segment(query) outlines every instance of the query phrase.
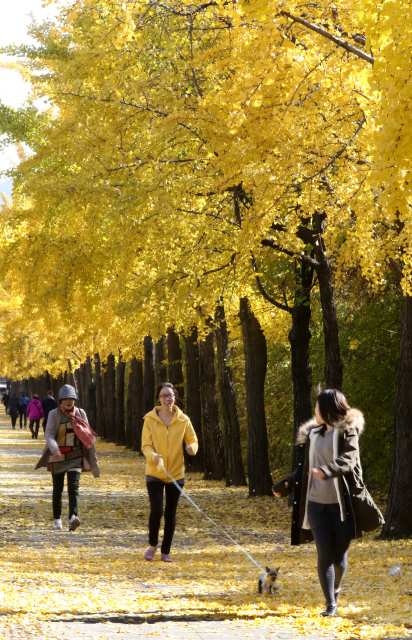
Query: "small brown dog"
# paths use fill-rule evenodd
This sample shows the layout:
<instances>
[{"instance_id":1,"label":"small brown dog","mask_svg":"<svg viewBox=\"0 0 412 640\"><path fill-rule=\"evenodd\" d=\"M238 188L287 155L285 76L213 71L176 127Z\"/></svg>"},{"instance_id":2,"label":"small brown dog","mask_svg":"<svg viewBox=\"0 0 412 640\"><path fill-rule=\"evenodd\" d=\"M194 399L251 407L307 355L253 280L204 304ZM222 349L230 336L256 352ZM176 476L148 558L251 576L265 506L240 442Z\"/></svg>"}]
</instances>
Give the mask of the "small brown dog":
<instances>
[{"instance_id":1,"label":"small brown dog","mask_svg":"<svg viewBox=\"0 0 412 640\"><path fill-rule=\"evenodd\" d=\"M271 569L266 566L266 574L262 574L260 578L258 583L258 587L259 593L264 593L268 595L272 593L272 589L276 591L279 589L279 585L276 583L279 570L279 566L277 569Z\"/></svg>"}]
</instances>

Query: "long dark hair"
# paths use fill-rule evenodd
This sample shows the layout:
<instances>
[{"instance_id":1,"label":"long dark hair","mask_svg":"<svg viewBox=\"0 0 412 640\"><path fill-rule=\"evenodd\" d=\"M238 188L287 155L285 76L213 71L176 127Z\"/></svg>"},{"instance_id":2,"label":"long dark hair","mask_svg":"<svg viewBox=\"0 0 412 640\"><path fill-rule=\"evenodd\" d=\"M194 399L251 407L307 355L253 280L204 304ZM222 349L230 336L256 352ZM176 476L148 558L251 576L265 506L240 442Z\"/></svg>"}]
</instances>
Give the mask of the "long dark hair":
<instances>
[{"instance_id":1,"label":"long dark hair","mask_svg":"<svg viewBox=\"0 0 412 640\"><path fill-rule=\"evenodd\" d=\"M162 389L165 387L169 388L174 394L176 401L178 398L178 394L177 390L172 383L168 382L163 382L158 385L157 389L156 398L158 399Z\"/></svg>"},{"instance_id":2,"label":"long dark hair","mask_svg":"<svg viewBox=\"0 0 412 640\"><path fill-rule=\"evenodd\" d=\"M334 389L329 389L318 392L317 399L319 412L325 423L331 426L335 425L346 416L347 412L350 408L345 397L341 391Z\"/></svg>"}]
</instances>

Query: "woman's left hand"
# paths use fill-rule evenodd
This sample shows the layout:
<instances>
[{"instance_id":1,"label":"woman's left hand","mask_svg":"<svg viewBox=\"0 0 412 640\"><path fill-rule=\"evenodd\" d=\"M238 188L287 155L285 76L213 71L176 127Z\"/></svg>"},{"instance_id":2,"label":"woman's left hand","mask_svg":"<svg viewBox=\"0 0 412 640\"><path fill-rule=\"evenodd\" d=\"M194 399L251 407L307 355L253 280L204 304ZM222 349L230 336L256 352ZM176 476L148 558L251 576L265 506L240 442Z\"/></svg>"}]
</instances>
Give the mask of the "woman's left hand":
<instances>
[{"instance_id":1,"label":"woman's left hand","mask_svg":"<svg viewBox=\"0 0 412 640\"><path fill-rule=\"evenodd\" d=\"M187 445L186 448L187 453L190 455L195 455L195 453L194 449L192 445Z\"/></svg>"},{"instance_id":2,"label":"woman's left hand","mask_svg":"<svg viewBox=\"0 0 412 640\"><path fill-rule=\"evenodd\" d=\"M313 468L312 470L312 474L318 479L322 480L326 478L326 476L324 473L324 472L317 468Z\"/></svg>"}]
</instances>

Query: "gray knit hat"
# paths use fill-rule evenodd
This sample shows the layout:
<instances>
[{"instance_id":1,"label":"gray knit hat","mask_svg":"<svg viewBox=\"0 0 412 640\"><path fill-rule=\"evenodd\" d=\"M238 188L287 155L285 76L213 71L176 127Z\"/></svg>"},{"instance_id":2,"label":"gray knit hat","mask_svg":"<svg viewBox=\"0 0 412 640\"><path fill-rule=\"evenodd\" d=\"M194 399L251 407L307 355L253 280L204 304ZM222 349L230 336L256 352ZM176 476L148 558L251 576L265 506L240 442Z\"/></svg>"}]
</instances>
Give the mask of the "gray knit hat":
<instances>
[{"instance_id":1,"label":"gray knit hat","mask_svg":"<svg viewBox=\"0 0 412 640\"><path fill-rule=\"evenodd\" d=\"M76 392L73 386L67 384L62 386L59 392L59 400L63 399L72 398L77 400L78 399L76 393Z\"/></svg>"}]
</instances>

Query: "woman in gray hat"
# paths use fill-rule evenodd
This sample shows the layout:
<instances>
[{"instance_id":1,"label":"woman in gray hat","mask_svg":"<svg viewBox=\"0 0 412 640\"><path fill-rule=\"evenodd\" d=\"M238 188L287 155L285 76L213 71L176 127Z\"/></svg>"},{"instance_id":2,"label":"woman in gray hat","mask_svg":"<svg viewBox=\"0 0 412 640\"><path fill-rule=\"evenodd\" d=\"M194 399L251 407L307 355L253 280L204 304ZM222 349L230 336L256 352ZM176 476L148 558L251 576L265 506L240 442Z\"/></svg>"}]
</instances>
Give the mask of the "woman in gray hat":
<instances>
[{"instance_id":1,"label":"woman in gray hat","mask_svg":"<svg viewBox=\"0 0 412 640\"><path fill-rule=\"evenodd\" d=\"M45 432L46 446L36 468L45 467L51 472L53 483L53 503L54 529L62 529L62 496L64 485L64 477L67 473L67 479L69 503L69 531L75 531L81 523L78 517L79 484L81 472L90 470L95 478L100 476L94 444L97 436L90 427L84 410L75 407L75 402L77 398L75 390L72 386L66 384L60 389L59 398L60 406L49 413Z\"/></svg>"}]
</instances>

